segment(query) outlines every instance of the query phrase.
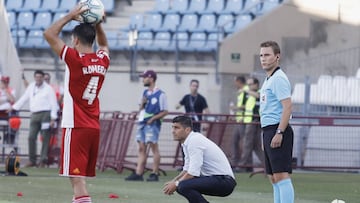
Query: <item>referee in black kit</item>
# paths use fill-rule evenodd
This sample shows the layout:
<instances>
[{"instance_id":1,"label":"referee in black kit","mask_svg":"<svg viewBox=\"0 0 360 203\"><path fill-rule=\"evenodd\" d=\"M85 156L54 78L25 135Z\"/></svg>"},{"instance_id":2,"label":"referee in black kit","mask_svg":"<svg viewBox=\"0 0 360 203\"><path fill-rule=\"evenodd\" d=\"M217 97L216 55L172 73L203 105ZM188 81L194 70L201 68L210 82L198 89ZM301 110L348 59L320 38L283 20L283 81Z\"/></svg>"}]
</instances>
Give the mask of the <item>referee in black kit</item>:
<instances>
[{"instance_id":1,"label":"referee in black kit","mask_svg":"<svg viewBox=\"0 0 360 203\"><path fill-rule=\"evenodd\" d=\"M213 142L200 133L194 132L192 129L192 118L185 116L178 116L173 119L172 132L174 140L181 142L185 157L185 161L183 171L171 181L165 183L163 190L164 194L171 195L176 191L187 199L189 203L209 203L202 195L218 196L223 197L230 195L233 191L236 185L236 181L229 162L223 151Z\"/></svg>"}]
</instances>

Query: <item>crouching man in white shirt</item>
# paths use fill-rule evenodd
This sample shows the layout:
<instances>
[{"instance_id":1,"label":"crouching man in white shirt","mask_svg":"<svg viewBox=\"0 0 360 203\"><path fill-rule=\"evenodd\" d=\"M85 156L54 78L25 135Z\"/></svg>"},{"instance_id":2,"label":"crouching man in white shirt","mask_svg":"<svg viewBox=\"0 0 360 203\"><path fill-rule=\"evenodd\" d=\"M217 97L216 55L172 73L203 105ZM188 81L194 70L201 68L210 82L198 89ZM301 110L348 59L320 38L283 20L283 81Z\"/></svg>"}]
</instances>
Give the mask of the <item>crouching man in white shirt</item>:
<instances>
[{"instance_id":1,"label":"crouching man in white shirt","mask_svg":"<svg viewBox=\"0 0 360 203\"><path fill-rule=\"evenodd\" d=\"M192 119L186 116L178 116L173 119L172 129L172 133L175 141L180 141L185 155L185 161L183 171L171 181L165 183L163 190L164 194L171 195L176 191L187 199L189 203L209 203L202 195L218 196L223 197L230 195L233 191L236 185L236 181L229 162L223 151L213 142L201 134L192 131Z\"/></svg>"}]
</instances>

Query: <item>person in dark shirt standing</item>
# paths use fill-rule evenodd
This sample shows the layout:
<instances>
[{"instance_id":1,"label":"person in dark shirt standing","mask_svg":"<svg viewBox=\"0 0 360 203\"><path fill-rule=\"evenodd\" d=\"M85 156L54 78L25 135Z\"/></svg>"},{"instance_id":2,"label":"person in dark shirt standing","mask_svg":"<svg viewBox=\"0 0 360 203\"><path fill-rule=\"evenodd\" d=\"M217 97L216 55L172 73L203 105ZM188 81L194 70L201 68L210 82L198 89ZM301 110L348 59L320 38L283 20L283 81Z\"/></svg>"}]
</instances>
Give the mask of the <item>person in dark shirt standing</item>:
<instances>
[{"instance_id":1,"label":"person in dark shirt standing","mask_svg":"<svg viewBox=\"0 0 360 203\"><path fill-rule=\"evenodd\" d=\"M186 94L179 103L179 104L176 105L176 109L182 108L180 107L184 105L185 111L192 119L194 123L193 124L193 131L196 132L201 132L201 125L200 121L202 120L202 114L206 114L209 113L209 109L205 97L198 93L199 83L199 81L193 78L190 82L190 94Z\"/></svg>"}]
</instances>

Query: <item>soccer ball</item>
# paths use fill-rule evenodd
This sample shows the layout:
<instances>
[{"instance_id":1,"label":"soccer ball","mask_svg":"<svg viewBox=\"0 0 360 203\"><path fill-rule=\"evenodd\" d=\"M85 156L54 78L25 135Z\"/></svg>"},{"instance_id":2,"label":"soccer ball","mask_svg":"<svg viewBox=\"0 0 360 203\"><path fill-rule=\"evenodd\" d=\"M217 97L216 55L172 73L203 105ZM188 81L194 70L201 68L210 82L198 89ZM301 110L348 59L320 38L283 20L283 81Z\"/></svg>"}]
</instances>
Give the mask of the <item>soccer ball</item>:
<instances>
[{"instance_id":1,"label":"soccer ball","mask_svg":"<svg viewBox=\"0 0 360 203\"><path fill-rule=\"evenodd\" d=\"M86 23L94 24L100 22L102 19L104 15L104 7L103 3L99 0L80 0L80 4L90 9L86 11L81 14L80 15L80 21Z\"/></svg>"}]
</instances>

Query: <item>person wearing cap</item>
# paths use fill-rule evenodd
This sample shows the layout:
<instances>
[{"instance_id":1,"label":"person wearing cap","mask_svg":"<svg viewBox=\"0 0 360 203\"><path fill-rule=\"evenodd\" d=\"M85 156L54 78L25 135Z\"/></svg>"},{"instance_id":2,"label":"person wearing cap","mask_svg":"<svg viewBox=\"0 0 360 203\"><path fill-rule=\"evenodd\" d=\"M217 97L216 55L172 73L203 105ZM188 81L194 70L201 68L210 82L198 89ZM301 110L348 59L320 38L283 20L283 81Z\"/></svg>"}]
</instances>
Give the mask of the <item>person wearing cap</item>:
<instances>
[{"instance_id":1,"label":"person wearing cap","mask_svg":"<svg viewBox=\"0 0 360 203\"><path fill-rule=\"evenodd\" d=\"M225 154L219 146L202 134L193 131L192 118L185 116L177 116L172 121L172 134L175 141L180 141L185 155L185 161L183 169L177 176L170 181L165 183L163 190L164 194L171 195L176 191L179 194L187 199L189 203L209 203L202 195L206 195L224 197L230 195L233 191L237 183L236 182L235 177L229 162Z\"/></svg>"},{"instance_id":2,"label":"person wearing cap","mask_svg":"<svg viewBox=\"0 0 360 203\"><path fill-rule=\"evenodd\" d=\"M139 76L143 78L143 85L148 88L143 91L141 98L140 106L139 110L140 110L138 122L138 129L136 137L136 141L138 142L138 159L137 164L136 171L126 178L124 180L131 181L143 181L143 174L147 158L147 148L150 147L152 151L153 157L153 170L147 179L147 181L158 181L160 158L159 148L158 143L160 131L162 120L168 113L168 108L166 96L164 92L160 89L156 87L156 83L157 75L155 71L149 69Z\"/></svg>"}]
</instances>

